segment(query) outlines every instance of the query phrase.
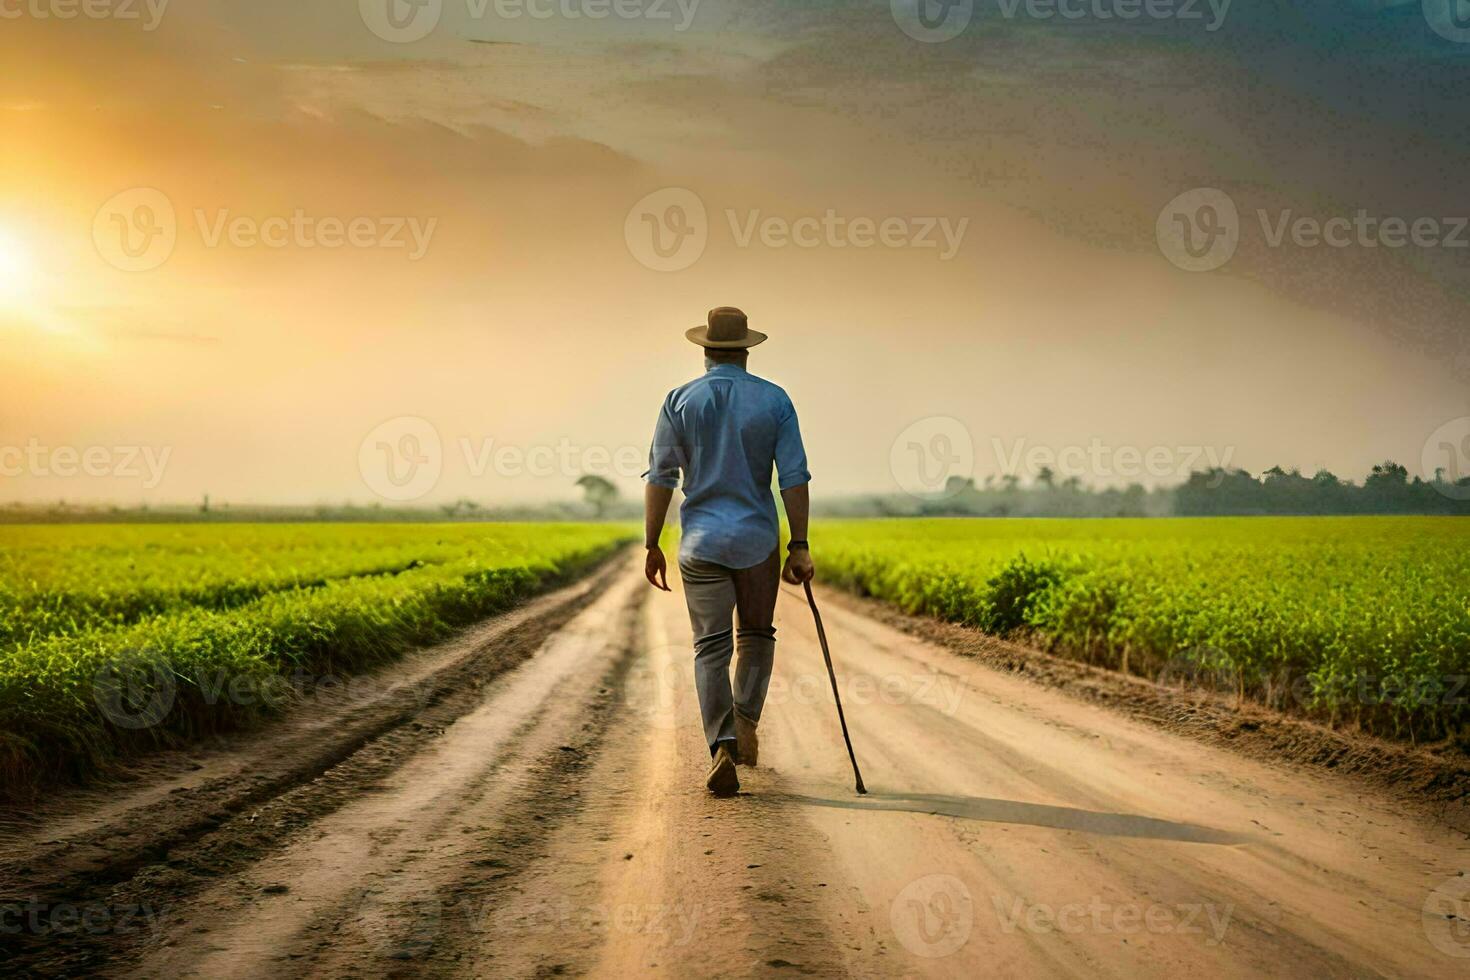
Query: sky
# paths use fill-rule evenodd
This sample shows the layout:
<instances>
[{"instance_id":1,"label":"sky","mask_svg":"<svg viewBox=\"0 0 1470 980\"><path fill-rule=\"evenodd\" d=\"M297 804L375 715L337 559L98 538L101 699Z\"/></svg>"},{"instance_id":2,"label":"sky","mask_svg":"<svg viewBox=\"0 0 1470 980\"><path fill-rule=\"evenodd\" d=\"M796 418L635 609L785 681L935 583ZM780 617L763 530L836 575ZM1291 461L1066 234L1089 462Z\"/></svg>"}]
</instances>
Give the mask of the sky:
<instances>
[{"instance_id":1,"label":"sky","mask_svg":"<svg viewBox=\"0 0 1470 980\"><path fill-rule=\"evenodd\" d=\"M935 473L1029 476L1045 464L1092 485L1167 484L1216 461L1258 472L1276 464L1356 478L1387 457L1429 477L1437 459L1470 473L1470 204L1463 187L1470 146L1470 4L1262 0L1134 3L1129 0L848 0L359 0L0 0L0 501L75 502L436 503L463 497L490 504L577 498L576 478L596 472L633 495L662 396L703 369L684 333L716 305L740 305L771 339L752 353L751 370L786 387L801 418L817 495L922 490Z\"/></svg>"}]
</instances>

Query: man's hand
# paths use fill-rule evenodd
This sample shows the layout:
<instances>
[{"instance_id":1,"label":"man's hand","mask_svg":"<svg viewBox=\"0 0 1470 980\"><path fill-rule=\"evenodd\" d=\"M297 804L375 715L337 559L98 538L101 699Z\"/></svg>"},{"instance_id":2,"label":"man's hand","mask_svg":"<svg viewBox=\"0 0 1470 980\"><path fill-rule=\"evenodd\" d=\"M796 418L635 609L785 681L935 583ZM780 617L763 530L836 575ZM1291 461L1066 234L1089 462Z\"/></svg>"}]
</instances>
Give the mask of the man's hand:
<instances>
[{"instance_id":1,"label":"man's hand","mask_svg":"<svg viewBox=\"0 0 1470 980\"><path fill-rule=\"evenodd\" d=\"M661 548L654 546L647 549L645 565L645 574L650 584L663 591L672 591L667 584L667 563Z\"/></svg>"},{"instance_id":2,"label":"man's hand","mask_svg":"<svg viewBox=\"0 0 1470 980\"><path fill-rule=\"evenodd\" d=\"M782 572L782 579L789 584L800 584L811 580L814 576L814 567L809 550L806 546L807 539L809 508L809 492L807 484L803 483L782 490L781 494L789 525L790 537L788 544L788 554Z\"/></svg>"},{"instance_id":3,"label":"man's hand","mask_svg":"<svg viewBox=\"0 0 1470 980\"><path fill-rule=\"evenodd\" d=\"M790 584L800 584L811 580L814 576L814 566L809 550L799 548L788 554L782 573L783 580Z\"/></svg>"}]
</instances>

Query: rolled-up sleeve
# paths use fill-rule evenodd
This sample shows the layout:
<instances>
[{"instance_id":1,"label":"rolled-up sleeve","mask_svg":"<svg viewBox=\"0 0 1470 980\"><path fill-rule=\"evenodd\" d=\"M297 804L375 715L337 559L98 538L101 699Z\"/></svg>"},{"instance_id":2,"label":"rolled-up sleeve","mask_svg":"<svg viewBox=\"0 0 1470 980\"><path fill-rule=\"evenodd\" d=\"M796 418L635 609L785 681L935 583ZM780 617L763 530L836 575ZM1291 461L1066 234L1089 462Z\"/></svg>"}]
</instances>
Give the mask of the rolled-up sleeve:
<instances>
[{"instance_id":1,"label":"rolled-up sleeve","mask_svg":"<svg viewBox=\"0 0 1470 980\"><path fill-rule=\"evenodd\" d=\"M649 469L642 475L648 483L676 490L679 485L679 471L683 456L677 429L670 413L667 400L661 408L655 429L649 456Z\"/></svg>"},{"instance_id":2,"label":"rolled-up sleeve","mask_svg":"<svg viewBox=\"0 0 1470 980\"><path fill-rule=\"evenodd\" d=\"M784 403L777 433L775 460L778 473L778 486L782 490L808 483L811 479L795 409L787 398Z\"/></svg>"}]
</instances>

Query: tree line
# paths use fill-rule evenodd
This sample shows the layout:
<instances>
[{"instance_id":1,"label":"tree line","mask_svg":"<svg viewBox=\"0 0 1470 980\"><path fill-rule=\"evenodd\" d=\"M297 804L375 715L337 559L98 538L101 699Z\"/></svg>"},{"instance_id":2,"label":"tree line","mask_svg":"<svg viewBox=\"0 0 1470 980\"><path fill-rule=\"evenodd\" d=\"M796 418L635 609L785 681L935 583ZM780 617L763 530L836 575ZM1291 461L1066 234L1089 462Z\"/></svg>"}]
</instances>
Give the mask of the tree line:
<instances>
[{"instance_id":1,"label":"tree line","mask_svg":"<svg viewBox=\"0 0 1470 980\"><path fill-rule=\"evenodd\" d=\"M1432 482L1409 476L1406 468L1390 460L1374 466L1361 484L1345 481L1325 469L1308 478L1296 470L1273 467L1257 478L1242 470L1197 472L1174 491L1174 512L1182 516L1272 514L1296 515L1417 514L1470 515L1470 476L1450 483L1441 471Z\"/></svg>"},{"instance_id":2,"label":"tree line","mask_svg":"<svg viewBox=\"0 0 1470 980\"><path fill-rule=\"evenodd\" d=\"M1034 481L1024 485L1017 476L989 477L979 484L969 478L950 476L942 492L925 497L892 494L859 496L815 502L813 511L828 516L1113 517L1396 514L1470 515L1470 476L1451 483L1440 472L1432 482L1410 476L1404 466L1388 461L1375 466L1360 484L1345 480L1324 469L1307 478L1297 470L1273 467L1258 477L1242 469L1213 468L1194 472L1179 486L1148 489L1136 483L1123 487L1091 488L1075 477L1059 481L1051 470L1042 467Z\"/></svg>"}]
</instances>

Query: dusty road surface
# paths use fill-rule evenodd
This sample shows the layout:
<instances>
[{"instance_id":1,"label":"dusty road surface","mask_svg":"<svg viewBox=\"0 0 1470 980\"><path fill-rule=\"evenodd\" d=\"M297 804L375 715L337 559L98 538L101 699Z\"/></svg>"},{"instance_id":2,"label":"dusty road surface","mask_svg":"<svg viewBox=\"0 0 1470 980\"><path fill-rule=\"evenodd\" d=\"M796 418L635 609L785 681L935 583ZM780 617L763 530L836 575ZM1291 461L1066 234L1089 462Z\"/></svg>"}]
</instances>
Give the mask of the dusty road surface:
<instances>
[{"instance_id":1,"label":"dusty road surface","mask_svg":"<svg viewBox=\"0 0 1470 980\"><path fill-rule=\"evenodd\" d=\"M1346 780L1261 764L1154 729L927 645L833 601L824 611L870 796L855 797L813 628L799 594L784 593L778 611L778 668L763 724L761 768L742 771L743 793L725 801L707 795L683 597L650 591L625 555L596 575L396 666L377 684L346 696L335 688L273 728L218 746L166 757L128 786L56 798L35 821L7 825L0 855L10 975L89 972L138 977L557 976L1456 976L1470 963L1470 924L1454 917L1470 858L1464 838Z\"/></svg>"}]
</instances>

